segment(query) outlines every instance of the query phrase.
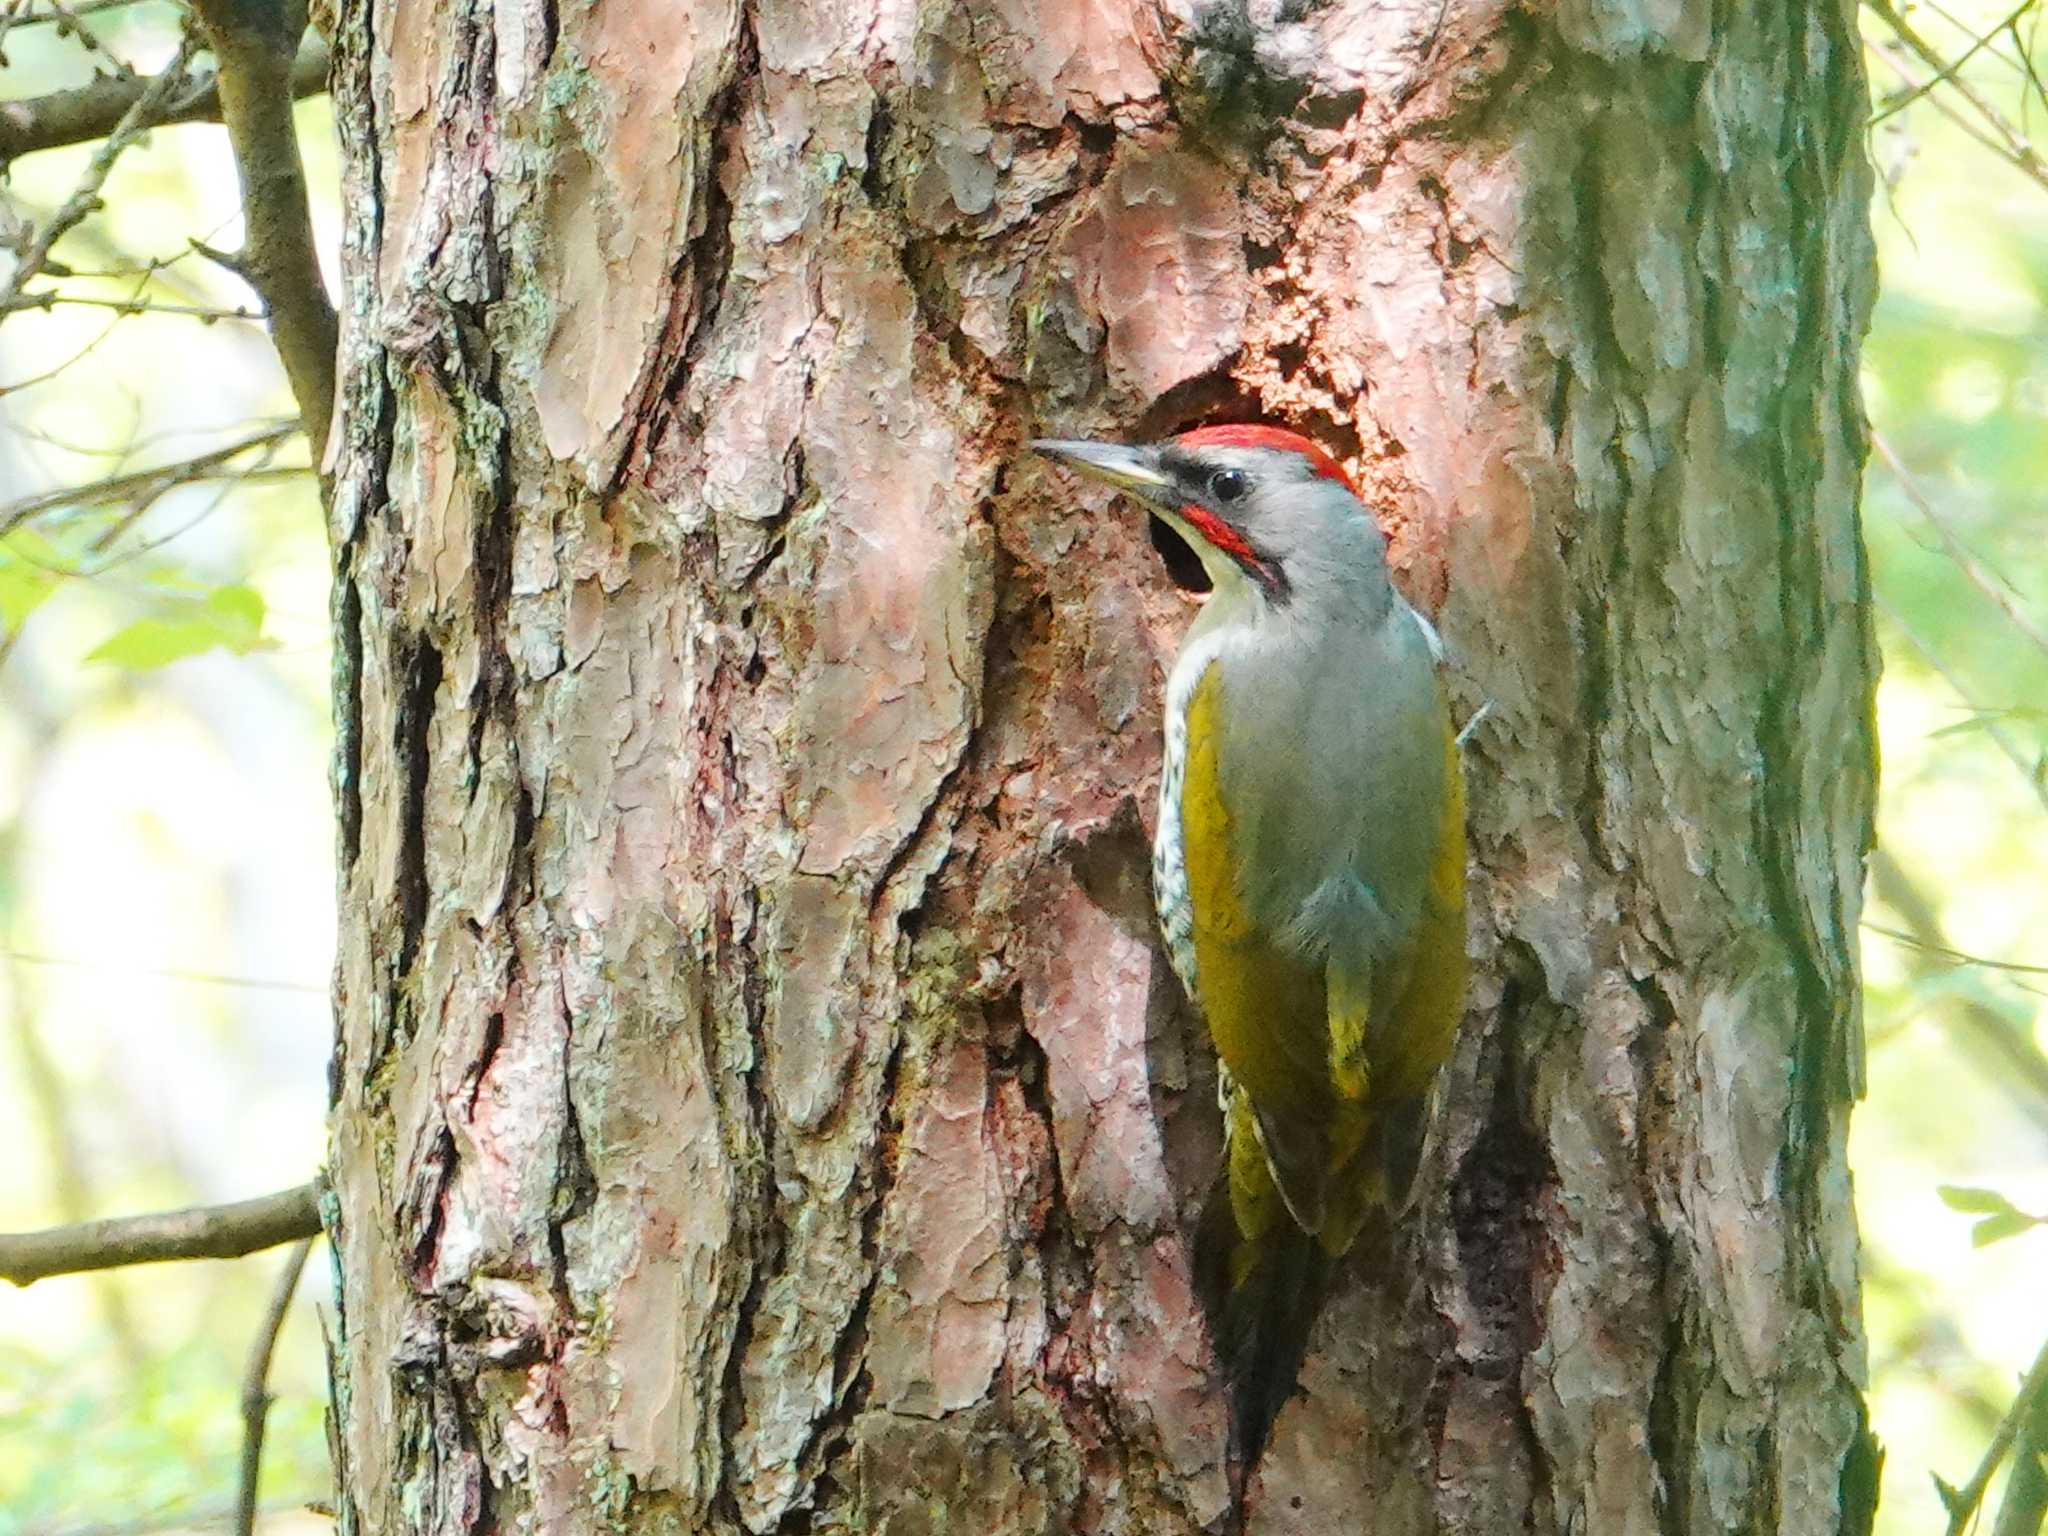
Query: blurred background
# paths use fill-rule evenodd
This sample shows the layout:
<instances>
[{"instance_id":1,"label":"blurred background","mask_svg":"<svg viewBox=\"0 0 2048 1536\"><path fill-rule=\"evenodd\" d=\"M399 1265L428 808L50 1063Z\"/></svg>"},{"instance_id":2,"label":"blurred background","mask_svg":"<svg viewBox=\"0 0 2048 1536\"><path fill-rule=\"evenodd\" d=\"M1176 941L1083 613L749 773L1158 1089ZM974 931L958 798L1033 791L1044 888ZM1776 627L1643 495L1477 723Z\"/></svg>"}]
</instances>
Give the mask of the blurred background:
<instances>
[{"instance_id":1,"label":"blurred background","mask_svg":"<svg viewBox=\"0 0 2048 1536\"><path fill-rule=\"evenodd\" d=\"M63 269L26 285L68 301L0 313L0 528L53 492L59 501L0 537L0 1231L254 1196L304 1181L323 1157L334 839L328 787L328 570L321 511L283 377L245 284L188 247L187 237L233 251L241 242L237 176L221 127L159 128L114 161L94 212L55 248ZM176 1264L0 1288L0 1534L226 1527L241 1442L241 1370L286 1250L235 1261ZM129 68L153 75L174 56L182 13L171 4L69 7L7 1L0 99L42 96ZM317 1247L275 1355L262 1493L268 1530L328 1529L302 1507L327 1495L323 1360L314 1310L329 1296L324 1245ZM46 224L80 186L99 144L21 156L0 188L0 242ZM325 98L299 109L316 226L331 261L338 173ZM255 441L176 484L80 496L79 489Z\"/></svg>"},{"instance_id":2,"label":"blurred background","mask_svg":"<svg viewBox=\"0 0 2048 1536\"><path fill-rule=\"evenodd\" d=\"M0 892L0 1232L256 1195L306 1180L322 1156L332 912L326 554L319 507L284 381L243 284L186 243L239 246L236 173L219 127L159 128L115 159L93 210L32 282L19 281L26 243L95 171L97 143L22 155L0 186ZM2048 1213L2048 167L2030 146L2048 119L2046 1L1957 4L1865 8L1882 293L1865 356L1865 389L1876 438L1865 505L1884 655L1882 820L1864 943L1870 1088L1851 1143L1863 1232L1874 1426L1888 1449L1879 1530L1936 1533L1948 1522L1933 1476L1961 1485L1977 1464L2048 1330L2048 1236L2025 1213ZM239 1261L172 1265L0 1289L0 1535L224 1528L240 1449L240 1372L284 1251ZM166 0L0 0L0 103L167 65L182 13ZM325 1529L324 1375L315 1310L327 1304L326 1255L319 1247L277 1349L262 1493L266 1530ZM331 274L337 173L325 98L298 106L316 227Z\"/></svg>"}]
</instances>

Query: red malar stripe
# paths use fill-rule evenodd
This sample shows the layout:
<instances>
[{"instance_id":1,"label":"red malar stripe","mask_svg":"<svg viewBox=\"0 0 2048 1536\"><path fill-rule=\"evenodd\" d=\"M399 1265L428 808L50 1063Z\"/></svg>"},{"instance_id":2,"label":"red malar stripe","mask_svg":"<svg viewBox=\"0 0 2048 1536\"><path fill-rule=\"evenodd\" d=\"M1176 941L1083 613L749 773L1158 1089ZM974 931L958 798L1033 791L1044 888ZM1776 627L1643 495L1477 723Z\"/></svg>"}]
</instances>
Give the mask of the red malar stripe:
<instances>
[{"instance_id":1,"label":"red malar stripe","mask_svg":"<svg viewBox=\"0 0 2048 1536\"><path fill-rule=\"evenodd\" d=\"M1197 504L1189 503L1180 508L1180 515L1214 546L1249 568L1262 565L1251 546L1241 533L1218 516Z\"/></svg>"}]
</instances>

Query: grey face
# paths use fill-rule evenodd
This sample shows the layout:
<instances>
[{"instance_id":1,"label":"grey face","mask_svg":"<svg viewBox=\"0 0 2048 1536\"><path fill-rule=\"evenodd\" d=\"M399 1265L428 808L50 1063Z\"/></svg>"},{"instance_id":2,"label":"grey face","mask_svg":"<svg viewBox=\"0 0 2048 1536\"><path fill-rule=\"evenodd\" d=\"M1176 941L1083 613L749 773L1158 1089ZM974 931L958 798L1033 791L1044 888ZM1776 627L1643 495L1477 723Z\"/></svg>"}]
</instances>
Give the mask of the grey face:
<instances>
[{"instance_id":1,"label":"grey face","mask_svg":"<svg viewBox=\"0 0 2048 1536\"><path fill-rule=\"evenodd\" d=\"M1143 498L1197 555L1215 586L1249 583L1269 604L1288 604L1305 567L1328 561L1330 537L1342 527L1338 520L1367 521L1351 493L1298 453L1261 447L1190 445L1174 440L1152 448L1068 441L1034 442L1035 450ZM1355 536L1338 539L1346 547L1355 544Z\"/></svg>"}]
</instances>

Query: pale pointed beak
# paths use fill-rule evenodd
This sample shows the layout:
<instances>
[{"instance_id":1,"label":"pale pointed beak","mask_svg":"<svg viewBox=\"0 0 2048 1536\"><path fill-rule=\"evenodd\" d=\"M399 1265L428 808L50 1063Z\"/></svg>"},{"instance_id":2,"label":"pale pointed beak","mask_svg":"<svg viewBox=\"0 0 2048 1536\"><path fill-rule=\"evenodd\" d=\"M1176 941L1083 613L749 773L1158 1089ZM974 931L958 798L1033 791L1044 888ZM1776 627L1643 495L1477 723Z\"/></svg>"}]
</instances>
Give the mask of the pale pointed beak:
<instances>
[{"instance_id":1,"label":"pale pointed beak","mask_svg":"<svg viewBox=\"0 0 2048 1536\"><path fill-rule=\"evenodd\" d=\"M1177 507L1181 499L1171 479L1157 467L1156 449L1080 440L1034 440L1030 445L1034 452L1066 464L1083 474L1167 507Z\"/></svg>"}]
</instances>

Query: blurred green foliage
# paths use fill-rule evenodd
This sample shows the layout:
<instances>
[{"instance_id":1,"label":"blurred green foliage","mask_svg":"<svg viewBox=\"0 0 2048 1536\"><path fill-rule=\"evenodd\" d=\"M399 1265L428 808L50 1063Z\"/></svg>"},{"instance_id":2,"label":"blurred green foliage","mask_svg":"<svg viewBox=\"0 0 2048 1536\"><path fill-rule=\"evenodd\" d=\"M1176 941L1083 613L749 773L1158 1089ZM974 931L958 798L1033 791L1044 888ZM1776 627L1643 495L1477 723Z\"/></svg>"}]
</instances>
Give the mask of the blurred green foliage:
<instances>
[{"instance_id":1,"label":"blurred green foliage","mask_svg":"<svg viewBox=\"0 0 2048 1536\"><path fill-rule=\"evenodd\" d=\"M101 210L58 246L62 289L92 302L8 313L0 330L0 862L0 1231L254 1195L306 1179L321 1158L329 1021L324 996L333 933L325 535L303 443L276 425L293 407L261 325L226 317L253 301L238 280L189 252L187 237L235 246L237 181L218 127L160 129L117 161ZM243 1261L169 1266L0 1288L0 1536L46 1536L103 1524L224 1530L242 1440L241 1373L283 1253ZM276 1351L262 1493L266 1533L329 1528L304 1505L329 1493L319 1312L329 1299L326 1252L317 1249ZM81 83L109 60L10 6L0 97L27 97ZM92 150L89 146L24 157L0 188L0 234L63 203ZM102 10L73 7L113 53L150 72L173 48L178 9L162 0ZM336 170L325 102L307 102L299 119L323 233L332 246Z\"/></svg>"},{"instance_id":2,"label":"blurred green foliage","mask_svg":"<svg viewBox=\"0 0 2048 1536\"><path fill-rule=\"evenodd\" d=\"M1 1228L250 1194L303 1179L320 1153L328 885L325 552L303 446L257 443L200 474L117 494L80 489L232 446L291 405L242 287L189 253L187 236L233 245L234 177L217 128L161 130L118 163L101 212L65 242L66 288L89 302L9 314L0 333L0 504L55 497L52 513L0 531L0 950ZM1876 444L1865 520L1886 666L1879 715L1886 769L1866 964L1871 1093L1853 1128L1876 1429L1889 1448L1879 1526L1889 1536L1943 1529L1933 1474L1964 1481L2048 1328L2039 1211L2048 1210L2048 1066L2041 1065L2048 976L1976 962L2048 963L2048 513L2048 176L2027 141L2048 119L2041 85L2040 8L1964 3L1867 11L1883 290L1864 357ZM0 1536L108 1521L216 1523L233 1486L241 1363L276 1257L54 1281L0 1299ZM326 1490L318 1255L276 1358L265 1498L287 1509ZM116 55L148 70L168 56L179 12L166 0L84 10L101 52L45 22L8 33L0 99L76 85ZM64 200L89 152L34 155L14 167L4 192L17 216L36 221ZM300 117L317 219L331 249L336 177L323 103ZM1940 83L1899 26L1962 67Z\"/></svg>"},{"instance_id":3,"label":"blurred green foliage","mask_svg":"<svg viewBox=\"0 0 2048 1536\"><path fill-rule=\"evenodd\" d=\"M242 656L266 645L261 632L265 605L260 593L247 585L234 583L199 592L165 592L157 599L158 612L127 624L87 654L86 659L137 669L149 669L220 647Z\"/></svg>"},{"instance_id":4,"label":"blurred green foliage","mask_svg":"<svg viewBox=\"0 0 2048 1536\"><path fill-rule=\"evenodd\" d=\"M1980 1217L1971 1230L1972 1246L1983 1247L2048 1223L2047 1219L2016 1209L2005 1196L1996 1191L1944 1184L1938 1188L1939 1197L1950 1209Z\"/></svg>"},{"instance_id":5,"label":"blurred green foliage","mask_svg":"<svg viewBox=\"0 0 2048 1536\"><path fill-rule=\"evenodd\" d=\"M20 1536L113 1518L170 1524L194 1510L218 1513L235 1485L241 1430L238 1374L210 1338L196 1337L132 1370L120 1360L82 1358L71 1350L41 1351L17 1339L0 1346L0 1536ZM317 1394L295 1381L272 1410L266 1447L264 1488L268 1499L323 1490L328 1482L322 1404ZM252 1320L262 1312L262 1296L238 1286L219 1299L240 1318ZM294 1351L318 1347L305 1317L291 1342Z\"/></svg>"},{"instance_id":6,"label":"blurred green foliage","mask_svg":"<svg viewBox=\"0 0 2048 1536\"><path fill-rule=\"evenodd\" d=\"M1880 118L1869 143L1883 180L1873 208L1883 288L1864 356L1866 398L1877 443L1866 482L1865 517L1886 670L1878 707L1885 770L1866 953L1871 1092L1852 1129L1852 1162L1864 1235L1874 1426L1889 1448L1878 1528L1888 1536L1947 1528L1935 1475L1961 1486L1974 1468L2048 1330L2048 1295L2040 1281L2048 1238L2026 1213L2048 1208L2048 1073L2041 1070L2048 974L2003 966L2048 964L2048 644L2048 281L2048 174L2024 143L2048 118L2039 82L2041 10L2001 3L1866 9L1867 59ZM1966 60L1952 82L1941 83L1891 17L1943 58Z\"/></svg>"}]
</instances>

